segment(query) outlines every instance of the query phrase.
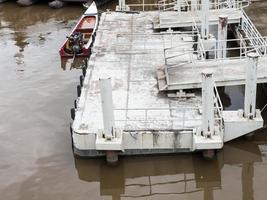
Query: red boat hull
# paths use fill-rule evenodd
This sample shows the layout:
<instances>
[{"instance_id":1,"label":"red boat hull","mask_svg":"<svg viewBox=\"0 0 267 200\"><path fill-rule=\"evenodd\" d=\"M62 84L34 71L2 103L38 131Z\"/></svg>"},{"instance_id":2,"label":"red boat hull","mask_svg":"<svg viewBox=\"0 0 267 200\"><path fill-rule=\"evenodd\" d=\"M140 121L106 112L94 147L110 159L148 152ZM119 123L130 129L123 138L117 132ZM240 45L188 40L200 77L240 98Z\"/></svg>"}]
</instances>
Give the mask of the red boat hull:
<instances>
[{"instance_id":1,"label":"red boat hull","mask_svg":"<svg viewBox=\"0 0 267 200\"><path fill-rule=\"evenodd\" d=\"M75 53L75 57L89 57L91 53L91 47L94 40L96 28L98 23L98 16L99 15L95 14L90 15L87 14L82 16L76 25L67 38L69 38L72 34L79 32L82 36L83 43L81 52L79 53ZM63 57L74 57L74 52L70 46L70 42L69 39L67 39L62 46L59 51L60 56Z\"/></svg>"}]
</instances>

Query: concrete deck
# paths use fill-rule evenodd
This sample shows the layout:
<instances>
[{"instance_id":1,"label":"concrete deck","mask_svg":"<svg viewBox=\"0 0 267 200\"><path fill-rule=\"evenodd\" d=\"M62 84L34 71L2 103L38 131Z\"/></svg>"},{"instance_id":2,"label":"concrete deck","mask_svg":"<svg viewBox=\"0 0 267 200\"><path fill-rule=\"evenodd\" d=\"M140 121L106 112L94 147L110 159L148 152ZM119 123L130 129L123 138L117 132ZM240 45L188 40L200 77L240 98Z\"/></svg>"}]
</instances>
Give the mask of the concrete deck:
<instances>
[{"instance_id":1,"label":"concrete deck","mask_svg":"<svg viewBox=\"0 0 267 200\"><path fill-rule=\"evenodd\" d=\"M123 155L163 153L171 153L211 149L222 149L224 140L223 134L229 134L232 139L256 129L262 127L263 120L256 121L252 119L250 126L245 129L241 129L236 121L228 126L228 132L224 133L223 120L219 106L216 107L214 127L214 134L208 138L203 134L202 113L200 108L202 104L200 90L195 90L195 97L185 98L172 98L173 94L168 97L166 92L160 92L157 71L161 67L166 64L166 56L172 58L177 51L186 52L193 49L192 32L175 32L155 33L153 27L153 20L159 13L155 12L128 13L112 12L102 14L88 66L81 93L75 111L75 118L72 125L72 135L75 154L82 156L98 156L105 155L105 151L119 151L118 153ZM233 79L240 80L236 76L241 69L236 69L240 64L239 60L234 63L224 65L220 72L217 63L205 62L195 62L197 66L190 66L190 63L184 64L177 68L172 68L173 72L168 71L169 82L178 80L182 83L191 84L200 83L202 69L212 67L216 69L217 77L224 73ZM112 138L107 138L103 132L103 123L99 78L111 78L112 82L113 104L115 119L115 127ZM198 59L195 55L191 56L184 54L173 59L171 63ZM233 127L242 130L237 136L232 130ZM247 63L241 61L241 67ZM167 54L165 48L170 48Z\"/></svg>"},{"instance_id":2,"label":"concrete deck","mask_svg":"<svg viewBox=\"0 0 267 200\"><path fill-rule=\"evenodd\" d=\"M158 67L165 63L163 52L164 46L187 44L183 39L184 35L180 34L169 35L153 34L152 20L157 14L157 12L147 12L139 14L114 13L106 13L102 14L95 42L86 75L73 126L76 132L81 132L94 133L103 128L102 121L102 113L99 86L99 78L104 77L112 77L113 101L115 113L116 126L124 130L174 130L192 127L198 127L201 123L201 115L198 109L201 105L201 97L199 95L189 100L180 100L168 98L166 94L159 93L156 72ZM178 108L174 110L171 108Z\"/></svg>"}]
</instances>

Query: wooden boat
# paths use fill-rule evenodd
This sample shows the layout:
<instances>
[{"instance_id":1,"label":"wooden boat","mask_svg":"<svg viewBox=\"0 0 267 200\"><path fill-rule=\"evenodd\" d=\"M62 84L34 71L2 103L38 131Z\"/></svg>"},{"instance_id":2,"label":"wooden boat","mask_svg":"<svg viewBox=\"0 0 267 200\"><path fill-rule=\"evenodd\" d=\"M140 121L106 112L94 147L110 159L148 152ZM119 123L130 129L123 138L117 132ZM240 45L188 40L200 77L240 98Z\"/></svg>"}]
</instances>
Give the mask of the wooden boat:
<instances>
[{"instance_id":1,"label":"wooden boat","mask_svg":"<svg viewBox=\"0 0 267 200\"><path fill-rule=\"evenodd\" d=\"M90 49L93 42L98 22L98 17L97 8L95 2L93 2L90 6L82 16L70 34L67 38L62 46L59 51L61 57L71 57L75 58L76 56L79 57L88 57L90 54Z\"/></svg>"}]
</instances>

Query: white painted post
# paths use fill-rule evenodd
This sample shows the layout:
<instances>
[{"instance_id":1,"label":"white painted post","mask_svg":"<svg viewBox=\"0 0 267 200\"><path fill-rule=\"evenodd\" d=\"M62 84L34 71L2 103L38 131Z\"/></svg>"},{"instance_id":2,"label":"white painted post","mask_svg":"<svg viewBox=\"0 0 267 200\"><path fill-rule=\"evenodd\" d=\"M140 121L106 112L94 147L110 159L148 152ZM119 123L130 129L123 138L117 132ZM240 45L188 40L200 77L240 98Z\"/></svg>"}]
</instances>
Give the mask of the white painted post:
<instances>
[{"instance_id":1,"label":"white painted post","mask_svg":"<svg viewBox=\"0 0 267 200\"><path fill-rule=\"evenodd\" d=\"M112 131L114 127L115 123L114 122L113 100L112 99L112 91L111 78L100 78L99 80L101 97L102 109L103 117L103 121L105 138L110 139L112 138Z\"/></svg>"},{"instance_id":2,"label":"white painted post","mask_svg":"<svg viewBox=\"0 0 267 200\"><path fill-rule=\"evenodd\" d=\"M209 0L202 0L201 3L201 35L203 39L207 39L209 34Z\"/></svg>"},{"instance_id":3,"label":"white painted post","mask_svg":"<svg viewBox=\"0 0 267 200\"><path fill-rule=\"evenodd\" d=\"M202 73L202 128L203 134L207 139L207 137L211 137L214 133L214 122L215 124L214 115L214 83L212 73L207 71Z\"/></svg>"},{"instance_id":4,"label":"white painted post","mask_svg":"<svg viewBox=\"0 0 267 200\"><path fill-rule=\"evenodd\" d=\"M252 119L255 117L256 111L256 99L257 79L257 71L258 59L259 55L256 53L249 53L247 54L248 58L248 63L246 66L246 80L245 91L244 110L244 116L247 118Z\"/></svg>"},{"instance_id":5,"label":"white painted post","mask_svg":"<svg viewBox=\"0 0 267 200\"><path fill-rule=\"evenodd\" d=\"M125 0L119 0L119 9L120 11L124 11L125 9Z\"/></svg>"},{"instance_id":6,"label":"white painted post","mask_svg":"<svg viewBox=\"0 0 267 200\"><path fill-rule=\"evenodd\" d=\"M226 43L227 37L227 31L228 17L225 15L221 15L219 16L218 31L218 42L217 57L220 58L226 58L226 54L227 42Z\"/></svg>"},{"instance_id":7,"label":"white painted post","mask_svg":"<svg viewBox=\"0 0 267 200\"><path fill-rule=\"evenodd\" d=\"M197 0L191 0L191 11L195 14L197 10Z\"/></svg>"},{"instance_id":8,"label":"white painted post","mask_svg":"<svg viewBox=\"0 0 267 200\"><path fill-rule=\"evenodd\" d=\"M182 0L176 0L177 11L179 15L180 13L181 15L181 2L180 1Z\"/></svg>"}]
</instances>

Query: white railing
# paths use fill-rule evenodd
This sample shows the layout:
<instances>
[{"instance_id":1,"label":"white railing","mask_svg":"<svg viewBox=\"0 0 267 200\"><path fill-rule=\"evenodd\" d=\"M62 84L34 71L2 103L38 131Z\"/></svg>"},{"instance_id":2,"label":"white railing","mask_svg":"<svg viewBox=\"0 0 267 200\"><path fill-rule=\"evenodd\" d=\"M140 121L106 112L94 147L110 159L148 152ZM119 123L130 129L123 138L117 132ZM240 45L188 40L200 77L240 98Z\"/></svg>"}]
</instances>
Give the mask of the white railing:
<instances>
[{"instance_id":1,"label":"white railing","mask_svg":"<svg viewBox=\"0 0 267 200\"><path fill-rule=\"evenodd\" d=\"M118 33L116 36L116 41L113 46L112 48L115 49L116 53L125 53L134 52L138 53L140 50L140 54L141 53L145 51L154 51L155 54L158 51L162 52L164 49L173 47L175 43L177 38L175 37L179 37L188 36L188 34L192 34L192 31L170 31L172 32L154 33L147 34L145 33ZM158 37L156 38L160 40L160 43L155 44L155 40L148 40L152 37ZM169 35L171 37L167 40L163 38Z\"/></svg>"},{"instance_id":2,"label":"white railing","mask_svg":"<svg viewBox=\"0 0 267 200\"><path fill-rule=\"evenodd\" d=\"M242 30L244 31L245 35L250 42L250 43L254 48L261 57L264 54L266 54L266 49L267 43L265 38L261 36L261 35L250 19L247 15L244 10L242 10L242 14L241 23L240 25Z\"/></svg>"},{"instance_id":3,"label":"white railing","mask_svg":"<svg viewBox=\"0 0 267 200\"><path fill-rule=\"evenodd\" d=\"M176 130L191 131L202 126L202 116L200 113L200 107L195 107L183 106L185 107L179 106L181 107L157 108L153 107L149 108L114 108L115 116L125 116L121 119L115 119L116 127L121 127L123 123L124 131L171 131ZM214 105L215 121L215 125L219 125L221 130L223 129L223 122L222 113L223 107L216 86L214 86ZM116 112L120 112L117 115Z\"/></svg>"},{"instance_id":4,"label":"white railing","mask_svg":"<svg viewBox=\"0 0 267 200\"><path fill-rule=\"evenodd\" d=\"M186 0L181 0L178 3L177 0L160 0L158 3L158 7L159 11L164 11L177 10L178 7L182 8L181 11L192 11L194 7L197 10L201 10L201 1L197 0L196 1L196 3L192 3L192 1ZM210 2L210 10L217 10L230 8L239 9L248 6L250 3L250 1L241 1L243 0L237 1L230 0L226 0L221 2L219 1ZM179 6L177 6L178 4L179 3Z\"/></svg>"},{"instance_id":5,"label":"white railing","mask_svg":"<svg viewBox=\"0 0 267 200\"><path fill-rule=\"evenodd\" d=\"M214 84L214 92L215 108L215 115L217 115L216 121L219 123L220 132L222 133L224 128L224 123L222 114L223 108L223 106L218 92L215 82Z\"/></svg>"},{"instance_id":6,"label":"white railing","mask_svg":"<svg viewBox=\"0 0 267 200\"><path fill-rule=\"evenodd\" d=\"M199 107L186 107L179 106L181 107L158 108L115 108L113 112L119 111L119 112L125 111L126 119L115 119L115 123L124 123L124 131L134 131L149 130L154 131L152 130L158 131L163 130L161 131L182 130L191 130L201 125L201 115L199 118L193 117L189 118L186 113L199 113ZM164 111L166 115L164 119ZM123 116L121 112L119 116ZM191 122L188 125L187 122ZM160 128L154 128L158 126ZM131 117L128 116L131 115Z\"/></svg>"},{"instance_id":7,"label":"white railing","mask_svg":"<svg viewBox=\"0 0 267 200\"><path fill-rule=\"evenodd\" d=\"M201 38L198 42L190 42L191 48L184 48L181 44L181 46L176 46L172 48L168 48L164 49L165 61L166 66L167 68L171 68L180 67L181 65L182 59L181 57L185 55L196 55L197 59L187 63L195 62L193 63L195 63L202 60L205 56L206 52L207 53L214 56L210 58L207 58L206 61L212 61L210 60L221 61L227 59L241 59L246 58L248 53L253 52L258 52L260 49L261 56L265 55L266 53L267 43L266 44L267 37L261 37L255 38L252 37L248 38L243 38L223 40L217 40L216 42L216 46L215 48L210 50L204 49L203 43ZM224 50L217 47L219 42L225 42L230 46L225 49L226 53L227 51L228 56L225 58L220 58L217 56L217 52ZM249 45L252 43L249 41L255 41L260 39L261 43L260 45ZM198 45L198 49L196 50L193 49L193 45ZM233 46L237 43L241 45L239 46ZM175 59L177 63L170 62ZM171 53L175 52L176 54L174 55L172 54ZM170 56L167 54L171 54L171 55ZM238 54L239 55L234 55L234 54ZM181 58L181 60L178 59ZM189 43L187 46L188 47ZM190 57L193 58L195 57Z\"/></svg>"},{"instance_id":8,"label":"white railing","mask_svg":"<svg viewBox=\"0 0 267 200\"><path fill-rule=\"evenodd\" d=\"M152 4L150 0L147 4L146 0L142 0L142 3L128 3L126 2L127 7L129 7L131 12L132 11L150 11L154 10L165 11L178 11L185 12L192 11L194 6L197 10L201 10L201 1L197 0L195 1L197 2L193 4L191 0L180 0L180 2L177 2L177 0L160 0L157 2L153 3ZM221 2L219 1L210 2L210 10L216 10L228 8L240 9L249 5L250 1L241 1L243 0L236 1L226 0Z\"/></svg>"}]
</instances>

